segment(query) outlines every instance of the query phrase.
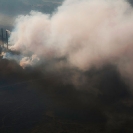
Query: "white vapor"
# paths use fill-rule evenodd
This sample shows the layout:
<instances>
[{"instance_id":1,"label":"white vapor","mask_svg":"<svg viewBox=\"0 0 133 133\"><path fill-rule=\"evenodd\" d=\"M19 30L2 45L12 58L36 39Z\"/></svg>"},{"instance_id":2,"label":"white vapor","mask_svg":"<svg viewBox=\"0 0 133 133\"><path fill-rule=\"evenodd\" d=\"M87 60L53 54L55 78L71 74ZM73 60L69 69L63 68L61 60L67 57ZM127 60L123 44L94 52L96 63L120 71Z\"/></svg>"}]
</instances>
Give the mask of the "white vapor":
<instances>
[{"instance_id":1,"label":"white vapor","mask_svg":"<svg viewBox=\"0 0 133 133\"><path fill-rule=\"evenodd\" d=\"M131 78L133 74L132 70L133 66L133 9L127 1L123 0L65 0L61 6L51 15L33 11L29 14L25 16L23 15L19 16L16 20L15 27L14 31L12 31L10 39L10 43L14 45L9 48L21 51L23 57L27 55L28 51L32 52L31 57L36 54L36 60L39 60L39 58L46 60L54 58L66 57L68 62L71 66L76 67L82 70L87 70L93 66L98 68L107 63L110 63L118 66L119 69L122 74L129 74ZM19 61L21 66L28 64L28 57L25 57Z\"/></svg>"}]
</instances>

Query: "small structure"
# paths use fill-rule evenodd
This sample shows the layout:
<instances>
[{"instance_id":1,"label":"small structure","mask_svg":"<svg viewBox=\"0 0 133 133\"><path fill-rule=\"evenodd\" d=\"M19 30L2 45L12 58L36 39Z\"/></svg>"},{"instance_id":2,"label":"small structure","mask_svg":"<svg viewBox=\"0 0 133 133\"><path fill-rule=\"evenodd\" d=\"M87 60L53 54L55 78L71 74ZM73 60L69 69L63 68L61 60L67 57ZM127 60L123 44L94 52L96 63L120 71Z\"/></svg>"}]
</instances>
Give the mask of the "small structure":
<instances>
[{"instance_id":1,"label":"small structure","mask_svg":"<svg viewBox=\"0 0 133 133\"><path fill-rule=\"evenodd\" d=\"M7 49L8 51L8 32L6 29L5 36L4 38L4 31L2 27L1 29L0 42L0 48L1 46L0 50L1 48L5 48L4 45L5 44L7 44L6 50Z\"/></svg>"}]
</instances>

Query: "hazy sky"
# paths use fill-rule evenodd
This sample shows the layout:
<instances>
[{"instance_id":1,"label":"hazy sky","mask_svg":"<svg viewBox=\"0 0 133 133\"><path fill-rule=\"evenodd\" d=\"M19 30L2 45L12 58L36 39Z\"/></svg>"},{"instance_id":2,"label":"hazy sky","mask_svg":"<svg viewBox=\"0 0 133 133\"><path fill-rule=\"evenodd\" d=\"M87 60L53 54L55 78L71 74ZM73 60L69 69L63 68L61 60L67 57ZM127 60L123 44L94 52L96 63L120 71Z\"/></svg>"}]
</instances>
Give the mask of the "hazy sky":
<instances>
[{"instance_id":1,"label":"hazy sky","mask_svg":"<svg viewBox=\"0 0 133 133\"><path fill-rule=\"evenodd\" d=\"M6 29L6 27L10 29L11 28L12 28L14 21L15 17L21 14L27 14L32 10L39 11L45 13L49 13L53 12L56 8L57 7L61 4L63 0L0 0L0 27L5 27Z\"/></svg>"},{"instance_id":2,"label":"hazy sky","mask_svg":"<svg viewBox=\"0 0 133 133\"><path fill-rule=\"evenodd\" d=\"M16 17L17 16L21 14L27 14L32 10L39 11L45 13L51 13L60 5L61 5L64 0L0 0L0 27L5 27L6 29L6 27L10 29L12 29L13 23ZM132 4L132 0L128 0L131 2Z\"/></svg>"}]
</instances>

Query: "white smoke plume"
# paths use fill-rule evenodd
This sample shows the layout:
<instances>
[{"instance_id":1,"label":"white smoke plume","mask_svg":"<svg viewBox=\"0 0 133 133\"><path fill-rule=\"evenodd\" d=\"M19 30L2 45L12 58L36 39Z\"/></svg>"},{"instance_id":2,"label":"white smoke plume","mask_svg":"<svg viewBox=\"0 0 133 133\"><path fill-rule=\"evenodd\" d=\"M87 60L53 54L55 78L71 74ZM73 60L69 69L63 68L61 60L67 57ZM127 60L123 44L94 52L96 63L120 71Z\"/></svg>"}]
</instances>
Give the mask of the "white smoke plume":
<instances>
[{"instance_id":1,"label":"white smoke plume","mask_svg":"<svg viewBox=\"0 0 133 133\"><path fill-rule=\"evenodd\" d=\"M61 6L52 14L44 14L40 12L31 11L28 15L24 16L24 15L19 16L16 20L15 27L14 31L12 31L10 39L10 44L14 44L10 48L21 52L24 58L19 61L21 66L25 67L24 66L28 64L33 64L27 59L35 57L36 63L40 58L46 60L54 58L58 58L65 57L70 65L78 68L81 70L87 70L93 66L98 68L107 63L117 65L121 73L127 76L130 75L131 78L133 74L132 67L133 69L133 9L127 1L123 0L65 0ZM28 51L33 55L27 56Z\"/></svg>"},{"instance_id":2,"label":"white smoke plume","mask_svg":"<svg viewBox=\"0 0 133 133\"><path fill-rule=\"evenodd\" d=\"M10 31L6 29L6 30L9 36L11 33L11 31Z\"/></svg>"}]
</instances>

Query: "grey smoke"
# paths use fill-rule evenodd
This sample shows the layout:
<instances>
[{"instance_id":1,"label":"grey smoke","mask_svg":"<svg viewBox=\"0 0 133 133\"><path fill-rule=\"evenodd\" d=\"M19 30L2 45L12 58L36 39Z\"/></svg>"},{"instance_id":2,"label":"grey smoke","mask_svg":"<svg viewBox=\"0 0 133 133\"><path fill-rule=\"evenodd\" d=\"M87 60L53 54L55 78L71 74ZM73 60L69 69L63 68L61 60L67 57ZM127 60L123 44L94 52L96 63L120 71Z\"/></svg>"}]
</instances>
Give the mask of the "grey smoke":
<instances>
[{"instance_id":1,"label":"grey smoke","mask_svg":"<svg viewBox=\"0 0 133 133\"><path fill-rule=\"evenodd\" d=\"M57 58L66 58L67 66L75 68L75 67L83 71L89 70L92 66L98 69L104 65L109 63L117 66L119 70L124 77L132 79L132 69L133 63L132 59L133 39L133 9L129 2L124 0L119 0L115 1L109 0L108 1L104 0L98 1L100 0L65 0L62 5L58 7L56 11L51 14L44 14L40 12L31 11L30 14L18 16L15 23L15 27L11 34L10 43L14 44L9 48L15 50L22 52L21 53L24 57L24 59L19 60L21 66L24 67L29 64L31 64L28 58L37 57L36 61L46 61ZM30 57L27 57L27 53L32 53Z\"/></svg>"}]
</instances>

